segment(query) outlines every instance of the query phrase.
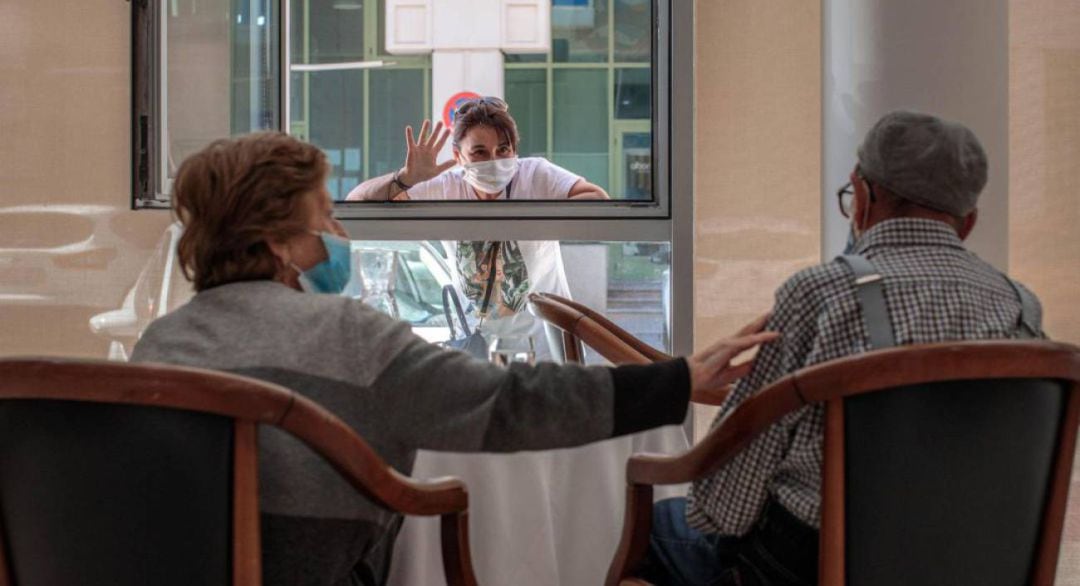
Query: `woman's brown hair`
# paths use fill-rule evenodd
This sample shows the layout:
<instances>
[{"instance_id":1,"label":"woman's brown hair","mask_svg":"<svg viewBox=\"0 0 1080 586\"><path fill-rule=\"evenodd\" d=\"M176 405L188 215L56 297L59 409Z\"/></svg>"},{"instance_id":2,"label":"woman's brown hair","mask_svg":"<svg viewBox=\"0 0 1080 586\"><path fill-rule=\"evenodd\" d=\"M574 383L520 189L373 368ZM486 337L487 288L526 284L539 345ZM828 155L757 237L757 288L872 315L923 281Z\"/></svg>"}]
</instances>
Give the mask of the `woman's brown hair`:
<instances>
[{"instance_id":1,"label":"woman's brown hair","mask_svg":"<svg viewBox=\"0 0 1080 586\"><path fill-rule=\"evenodd\" d=\"M180 167L173 185L172 201L175 214L185 228L178 245L178 256L182 271L198 291L233 282L273 278L279 270L278 262L267 244L267 240L283 240L306 230L308 220L305 196L323 186L328 170L324 155L318 148L282 133L262 132L231 139L218 140L186 159Z\"/></svg>"},{"instance_id":2,"label":"woman's brown hair","mask_svg":"<svg viewBox=\"0 0 1080 586\"><path fill-rule=\"evenodd\" d=\"M453 143L456 148L471 129L478 126L487 126L495 129L500 136L506 138L516 154L519 141L519 135L515 120L509 113L509 106L504 100L494 97L485 97L466 101L458 107L455 116L453 130Z\"/></svg>"}]
</instances>

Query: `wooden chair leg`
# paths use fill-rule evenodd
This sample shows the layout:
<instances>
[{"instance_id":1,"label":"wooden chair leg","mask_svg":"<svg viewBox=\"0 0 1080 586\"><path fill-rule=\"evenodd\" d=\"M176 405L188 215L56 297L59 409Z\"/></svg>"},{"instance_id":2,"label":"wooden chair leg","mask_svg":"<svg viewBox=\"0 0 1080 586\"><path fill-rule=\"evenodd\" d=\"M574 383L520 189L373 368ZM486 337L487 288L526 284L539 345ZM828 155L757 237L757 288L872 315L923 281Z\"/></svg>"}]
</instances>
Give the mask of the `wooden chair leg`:
<instances>
[{"instance_id":1,"label":"wooden chair leg","mask_svg":"<svg viewBox=\"0 0 1080 586\"><path fill-rule=\"evenodd\" d=\"M3 535L3 526L0 522L0 586L13 586L14 582L11 576L10 568L6 556L6 546Z\"/></svg>"},{"instance_id":2,"label":"wooden chair leg","mask_svg":"<svg viewBox=\"0 0 1080 586\"><path fill-rule=\"evenodd\" d=\"M1043 526L1036 555L1036 560L1031 583L1037 586L1050 586L1054 585L1071 480L1077 437L1077 427L1080 420L1080 384L1074 383L1069 392L1064 416L1062 421L1058 449L1054 460L1050 485L1051 489L1047 499L1044 513Z\"/></svg>"},{"instance_id":3,"label":"wooden chair leg","mask_svg":"<svg viewBox=\"0 0 1080 586\"><path fill-rule=\"evenodd\" d=\"M819 546L819 583L823 586L842 586L845 582L845 550L844 424L843 400L835 399L826 403L826 415L824 443L824 466L822 484L822 495L821 526Z\"/></svg>"},{"instance_id":4,"label":"wooden chair leg","mask_svg":"<svg viewBox=\"0 0 1080 586\"><path fill-rule=\"evenodd\" d=\"M472 565L469 541L468 522L468 515L467 511L441 515L441 542L444 572L446 577L448 586L477 586L477 582Z\"/></svg>"},{"instance_id":5,"label":"wooden chair leg","mask_svg":"<svg viewBox=\"0 0 1080 586\"><path fill-rule=\"evenodd\" d=\"M647 552L651 529L653 509L653 486L632 483L627 486L626 508L624 512L624 527L618 548L613 559L605 582L605 586L619 586L623 584L646 584L641 581L633 578L632 573L640 564Z\"/></svg>"},{"instance_id":6,"label":"wooden chair leg","mask_svg":"<svg viewBox=\"0 0 1080 586\"><path fill-rule=\"evenodd\" d=\"M259 519L257 455L257 424L251 421L236 421L234 431L233 559L233 586L256 586L262 584L261 569L261 552Z\"/></svg>"},{"instance_id":7,"label":"wooden chair leg","mask_svg":"<svg viewBox=\"0 0 1080 586\"><path fill-rule=\"evenodd\" d=\"M562 333L564 352L564 362L569 363L583 363L583 354L580 340L576 336L564 331Z\"/></svg>"}]
</instances>

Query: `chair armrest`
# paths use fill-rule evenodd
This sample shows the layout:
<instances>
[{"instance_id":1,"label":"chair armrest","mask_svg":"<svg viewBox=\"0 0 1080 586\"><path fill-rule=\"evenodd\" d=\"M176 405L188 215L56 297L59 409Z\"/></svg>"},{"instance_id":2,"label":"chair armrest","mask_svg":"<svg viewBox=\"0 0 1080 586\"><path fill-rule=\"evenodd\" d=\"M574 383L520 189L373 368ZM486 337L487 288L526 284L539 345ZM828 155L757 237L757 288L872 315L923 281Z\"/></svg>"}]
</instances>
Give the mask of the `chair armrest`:
<instances>
[{"instance_id":1,"label":"chair armrest","mask_svg":"<svg viewBox=\"0 0 1080 586\"><path fill-rule=\"evenodd\" d=\"M682 454L674 456L651 454L634 454L627 463L627 496L623 530L619 545L608 572L605 586L619 586L629 580L646 553L651 525L653 501L653 485L679 484L693 481L711 474L728 462L756 437L782 417L804 405L793 376L787 376L751 397L739 406L701 442Z\"/></svg>"},{"instance_id":2,"label":"chair armrest","mask_svg":"<svg viewBox=\"0 0 1080 586\"><path fill-rule=\"evenodd\" d=\"M718 406L722 405L734 389L734 385L728 385L721 389L716 391L692 391L690 400L694 403L706 405Z\"/></svg>"},{"instance_id":3,"label":"chair armrest","mask_svg":"<svg viewBox=\"0 0 1080 586\"><path fill-rule=\"evenodd\" d=\"M648 454L638 454L631 457L627 465L627 477L629 482L635 484L661 485L685 483L710 475L724 465L757 436L783 416L805 405L794 384L794 377L788 376L759 392L736 408L719 427L715 428L700 442L682 454L675 456Z\"/></svg>"},{"instance_id":4,"label":"chair armrest","mask_svg":"<svg viewBox=\"0 0 1080 586\"><path fill-rule=\"evenodd\" d=\"M673 357L657 350L628 333L605 317L585 306L552 294L542 293L532 293L530 299L542 317L560 329L571 339L579 339L613 364L645 364L672 359ZM701 391L693 393L690 400L694 403L717 406L722 404L734 387L729 386L719 391Z\"/></svg>"},{"instance_id":5,"label":"chair armrest","mask_svg":"<svg viewBox=\"0 0 1080 586\"><path fill-rule=\"evenodd\" d=\"M533 293L530 297L535 296L542 297L564 305L579 312L584 316L594 321L602 328L643 356L649 361L653 362L669 360L674 357L653 347L634 336L613 322L602 314L589 307L575 301L554 294L542 293ZM606 355L604 357L616 362Z\"/></svg>"},{"instance_id":6,"label":"chair armrest","mask_svg":"<svg viewBox=\"0 0 1080 586\"><path fill-rule=\"evenodd\" d=\"M296 395L293 404L283 417L279 425L324 455L327 461L359 492L383 508L410 515L428 516L439 515L441 526L440 535L444 571L448 586L476 586L477 582L472 566L468 527L468 493L463 482L454 478L441 478L428 481L416 481L399 473L388 465L346 424L318 405L302 396Z\"/></svg>"},{"instance_id":7,"label":"chair armrest","mask_svg":"<svg viewBox=\"0 0 1080 586\"><path fill-rule=\"evenodd\" d=\"M427 481L417 481L401 474L387 464L347 425L328 411L303 396L296 395L292 406L278 425L323 454L331 465L356 489L381 507L410 515L429 516L466 511L468 506L468 496L464 484L458 479L444 478Z\"/></svg>"}]
</instances>

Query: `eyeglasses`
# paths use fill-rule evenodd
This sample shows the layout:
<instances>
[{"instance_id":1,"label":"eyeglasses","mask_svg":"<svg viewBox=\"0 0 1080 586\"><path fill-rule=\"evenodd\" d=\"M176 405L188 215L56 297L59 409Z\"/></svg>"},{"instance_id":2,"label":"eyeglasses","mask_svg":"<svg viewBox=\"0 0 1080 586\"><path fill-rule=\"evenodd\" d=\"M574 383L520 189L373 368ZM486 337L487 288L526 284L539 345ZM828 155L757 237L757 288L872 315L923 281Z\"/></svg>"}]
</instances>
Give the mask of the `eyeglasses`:
<instances>
[{"instance_id":1,"label":"eyeglasses","mask_svg":"<svg viewBox=\"0 0 1080 586\"><path fill-rule=\"evenodd\" d=\"M837 191L838 204L842 215L845 218L849 218L853 210L854 193L853 184L850 181Z\"/></svg>"},{"instance_id":2,"label":"eyeglasses","mask_svg":"<svg viewBox=\"0 0 1080 586\"><path fill-rule=\"evenodd\" d=\"M489 96L487 97L476 98L466 101L456 108L457 115L461 115L467 113L477 107L484 106L490 106L497 110L508 111L508 105L503 99L496 97Z\"/></svg>"},{"instance_id":3,"label":"eyeglasses","mask_svg":"<svg viewBox=\"0 0 1080 586\"><path fill-rule=\"evenodd\" d=\"M844 218L850 218L853 210L855 192L852 183L848 182L837 191L838 204L841 212ZM865 182L867 186L870 202L874 202L876 200L872 183L859 173L858 178Z\"/></svg>"}]
</instances>

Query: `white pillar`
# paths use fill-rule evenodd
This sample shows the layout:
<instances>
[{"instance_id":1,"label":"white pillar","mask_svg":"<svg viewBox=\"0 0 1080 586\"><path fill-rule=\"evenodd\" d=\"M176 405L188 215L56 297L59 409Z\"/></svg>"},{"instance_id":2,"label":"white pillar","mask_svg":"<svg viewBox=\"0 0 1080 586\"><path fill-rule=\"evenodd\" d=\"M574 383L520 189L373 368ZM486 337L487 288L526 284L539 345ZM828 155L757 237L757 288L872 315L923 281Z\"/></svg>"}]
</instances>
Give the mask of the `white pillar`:
<instances>
[{"instance_id":1,"label":"white pillar","mask_svg":"<svg viewBox=\"0 0 1080 586\"><path fill-rule=\"evenodd\" d=\"M481 95L503 96L503 58L501 50L502 36L500 22L500 7L503 0L435 0L431 3L433 16L432 41L432 121L442 120L444 107L448 99L461 92L469 92Z\"/></svg>"},{"instance_id":2,"label":"white pillar","mask_svg":"<svg viewBox=\"0 0 1080 586\"><path fill-rule=\"evenodd\" d=\"M504 97L504 51L515 53L547 53L551 48L550 30L551 0L383 0L387 17L385 21L386 50L391 54L432 54L432 122L446 120L444 113L469 95ZM448 142L440 158L450 157L451 146Z\"/></svg>"},{"instance_id":3,"label":"white pillar","mask_svg":"<svg viewBox=\"0 0 1080 586\"><path fill-rule=\"evenodd\" d=\"M972 250L999 268L1008 268L1008 0L823 0L823 121L823 222L822 255L827 260L839 253L846 242L848 225L837 209L835 191L846 182L856 160L856 148L875 120L893 109L909 109L933 114L964 123L972 129L983 144L989 156L989 183L980 198L978 225L967 243Z\"/></svg>"},{"instance_id":4,"label":"white pillar","mask_svg":"<svg viewBox=\"0 0 1080 586\"><path fill-rule=\"evenodd\" d=\"M475 50L437 50L432 52L432 123L442 120L445 106L453 97L463 92L470 92L483 96L504 97L504 57L502 51L497 49ZM448 141L440 158L445 158L451 156L451 146Z\"/></svg>"}]
</instances>

